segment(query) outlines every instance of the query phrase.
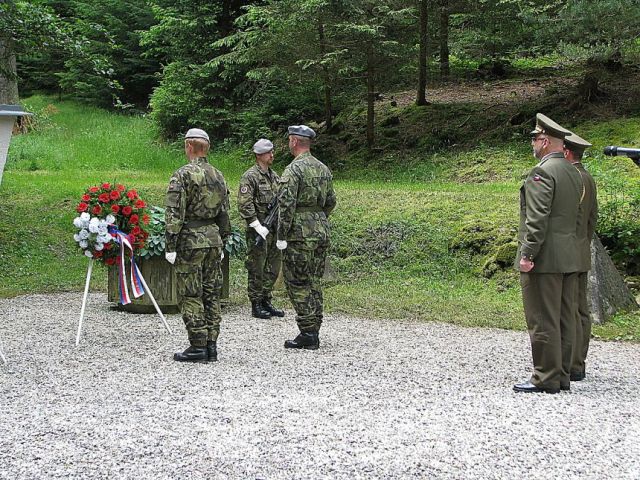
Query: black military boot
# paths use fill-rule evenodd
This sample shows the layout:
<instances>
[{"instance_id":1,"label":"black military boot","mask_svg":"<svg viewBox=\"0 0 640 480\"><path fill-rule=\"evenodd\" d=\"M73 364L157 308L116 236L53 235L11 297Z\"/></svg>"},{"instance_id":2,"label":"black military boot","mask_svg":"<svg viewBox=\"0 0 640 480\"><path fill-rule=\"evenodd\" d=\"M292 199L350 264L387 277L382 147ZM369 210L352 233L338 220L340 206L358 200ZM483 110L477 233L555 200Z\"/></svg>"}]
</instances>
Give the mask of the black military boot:
<instances>
[{"instance_id":1,"label":"black military boot","mask_svg":"<svg viewBox=\"0 0 640 480\"><path fill-rule=\"evenodd\" d=\"M217 346L215 341L208 341L207 344L208 361L210 362L214 362L218 360L217 357Z\"/></svg>"},{"instance_id":2,"label":"black military boot","mask_svg":"<svg viewBox=\"0 0 640 480\"><path fill-rule=\"evenodd\" d=\"M318 333L314 332L302 332L293 340L289 340L285 341L284 347L286 348L315 350L319 348L319 340Z\"/></svg>"},{"instance_id":3,"label":"black military boot","mask_svg":"<svg viewBox=\"0 0 640 480\"><path fill-rule=\"evenodd\" d=\"M267 319L271 318L271 314L263 307L261 301L259 300L254 300L256 301L252 301L252 315L253 317L263 319Z\"/></svg>"},{"instance_id":4,"label":"black military boot","mask_svg":"<svg viewBox=\"0 0 640 480\"><path fill-rule=\"evenodd\" d=\"M264 309L269 312L271 316L281 317L285 317L285 312L282 310L276 308L272 305L270 300L264 299L263 299L261 304Z\"/></svg>"},{"instance_id":5,"label":"black military boot","mask_svg":"<svg viewBox=\"0 0 640 480\"><path fill-rule=\"evenodd\" d=\"M205 363L208 361L208 353L206 347L202 347L190 346L185 350L181 353L174 353L174 361L186 362L190 362Z\"/></svg>"}]
</instances>

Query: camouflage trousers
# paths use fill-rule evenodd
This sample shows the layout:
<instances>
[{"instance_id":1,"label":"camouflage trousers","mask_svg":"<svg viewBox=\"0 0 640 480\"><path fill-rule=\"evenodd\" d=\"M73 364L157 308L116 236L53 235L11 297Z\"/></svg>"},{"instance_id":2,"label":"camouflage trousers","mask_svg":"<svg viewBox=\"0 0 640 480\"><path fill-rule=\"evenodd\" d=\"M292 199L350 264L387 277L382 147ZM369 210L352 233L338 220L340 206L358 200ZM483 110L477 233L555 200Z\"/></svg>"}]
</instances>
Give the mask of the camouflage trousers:
<instances>
[{"instance_id":1,"label":"camouflage trousers","mask_svg":"<svg viewBox=\"0 0 640 480\"><path fill-rule=\"evenodd\" d=\"M284 251L283 262L284 279L288 294L296 312L296 321L301 332L319 332L323 317L323 298L321 284L321 280L324 273L325 264L328 247L328 243L321 243L317 241L290 241Z\"/></svg>"},{"instance_id":2,"label":"camouflage trousers","mask_svg":"<svg viewBox=\"0 0 640 480\"><path fill-rule=\"evenodd\" d=\"M246 236L247 244L247 255L245 263L248 276L248 296L251 301L264 300L271 301L273 286L280 272L282 263L282 256L281 251L276 248L276 240L275 235L269 234L261 247L257 247L255 243L258 235L253 228L248 228Z\"/></svg>"},{"instance_id":3,"label":"camouflage trousers","mask_svg":"<svg viewBox=\"0 0 640 480\"><path fill-rule=\"evenodd\" d=\"M220 295L222 284L221 257L221 247L209 248L195 249L178 252L175 264L178 303L188 334L189 342L194 346L206 346L207 341L217 341L221 322Z\"/></svg>"}]
</instances>

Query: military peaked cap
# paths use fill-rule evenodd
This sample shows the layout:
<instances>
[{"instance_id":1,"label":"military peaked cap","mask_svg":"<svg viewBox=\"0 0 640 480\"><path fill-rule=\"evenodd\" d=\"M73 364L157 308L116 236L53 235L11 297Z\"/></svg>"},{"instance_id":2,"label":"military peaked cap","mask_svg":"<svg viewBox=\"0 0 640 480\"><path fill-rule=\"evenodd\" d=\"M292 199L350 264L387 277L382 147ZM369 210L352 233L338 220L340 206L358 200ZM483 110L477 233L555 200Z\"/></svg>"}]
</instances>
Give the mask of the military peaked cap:
<instances>
[{"instance_id":1,"label":"military peaked cap","mask_svg":"<svg viewBox=\"0 0 640 480\"><path fill-rule=\"evenodd\" d=\"M196 128L192 128L187 131L187 132L185 136L185 139L193 138L197 138L207 140L205 141L210 142L208 134L203 130L201 129Z\"/></svg>"},{"instance_id":2,"label":"military peaked cap","mask_svg":"<svg viewBox=\"0 0 640 480\"><path fill-rule=\"evenodd\" d=\"M254 144L252 149L255 154L262 154L267 153L273 150L274 146L272 142L267 139L260 139Z\"/></svg>"},{"instance_id":3,"label":"military peaked cap","mask_svg":"<svg viewBox=\"0 0 640 480\"><path fill-rule=\"evenodd\" d=\"M591 144L579 136L574 133L570 133L564 140L564 144L566 148L572 151L580 153L585 152L583 151L592 146Z\"/></svg>"},{"instance_id":4,"label":"military peaked cap","mask_svg":"<svg viewBox=\"0 0 640 480\"><path fill-rule=\"evenodd\" d=\"M295 125L288 128L288 135L292 135L310 138L312 139L316 137L315 131L309 127L305 125Z\"/></svg>"},{"instance_id":5,"label":"military peaked cap","mask_svg":"<svg viewBox=\"0 0 640 480\"><path fill-rule=\"evenodd\" d=\"M563 139L567 136L571 134L571 132L558 124L542 113L538 113L536 116L536 125L535 129L531 133L531 135L545 134L552 137Z\"/></svg>"}]
</instances>

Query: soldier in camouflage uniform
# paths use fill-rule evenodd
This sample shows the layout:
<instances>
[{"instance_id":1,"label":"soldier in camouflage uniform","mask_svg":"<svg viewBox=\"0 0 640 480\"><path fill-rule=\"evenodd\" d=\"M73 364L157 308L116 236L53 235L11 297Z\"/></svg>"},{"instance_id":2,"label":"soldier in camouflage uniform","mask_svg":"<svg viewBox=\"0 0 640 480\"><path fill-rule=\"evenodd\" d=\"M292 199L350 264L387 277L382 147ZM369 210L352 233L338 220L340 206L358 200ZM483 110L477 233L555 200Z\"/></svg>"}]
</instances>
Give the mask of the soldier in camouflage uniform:
<instances>
[{"instance_id":1,"label":"soldier in camouflage uniform","mask_svg":"<svg viewBox=\"0 0 640 480\"><path fill-rule=\"evenodd\" d=\"M264 139L259 139L253 147L257 163L244 173L240 181L238 197L238 207L240 215L247 223L246 239L248 252L245 264L248 274L248 295L252 305L252 317L267 319L273 316L284 317L284 311L275 308L272 304L272 289L281 269L282 259L282 254L276 247L275 231L276 225L271 226L273 234L269 235L270 231L263 223L268 213L268 207L276 198L279 180L279 176L270 168L273 162L273 145L271 141ZM257 245L257 238L262 238L261 242Z\"/></svg>"},{"instance_id":2,"label":"soldier in camouflage uniform","mask_svg":"<svg viewBox=\"0 0 640 480\"><path fill-rule=\"evenodd\" d=\"M285 348L317 349L319 345L319 332L323 317L323 301L321 284L330 237L330 227L327 218L335 207L336 199L331 172L328 167L311 155L310 148L315 132L307 126L289 126L289 148L295 158L286 168L280 180L279 205L279 219L277 248L285 250L283 260L284 278L288 294L297 314L296 319L300 333L296 338L285 342Z\"/></svg>"},{"instance_id":3,"label":"soldier in camouflage uniform","mask_svg":"<svg viewBox=\"0 0 640 480\"><path fill-rule=\"evenodd\" d=\"M190 345L185 351L174 355L175 361L204 362L217 360L216 344L221 320L220 295L222 283L221 260L224 256L223 246L230 232L228 189L222 173L208 163L206 156L209 150L209 136L201 129L190 129L185 136L185 152L189 162L174 173L170 180L166 195L166 259L176 267L178 303L188 334Z\"/></svg>"}]
</instances>

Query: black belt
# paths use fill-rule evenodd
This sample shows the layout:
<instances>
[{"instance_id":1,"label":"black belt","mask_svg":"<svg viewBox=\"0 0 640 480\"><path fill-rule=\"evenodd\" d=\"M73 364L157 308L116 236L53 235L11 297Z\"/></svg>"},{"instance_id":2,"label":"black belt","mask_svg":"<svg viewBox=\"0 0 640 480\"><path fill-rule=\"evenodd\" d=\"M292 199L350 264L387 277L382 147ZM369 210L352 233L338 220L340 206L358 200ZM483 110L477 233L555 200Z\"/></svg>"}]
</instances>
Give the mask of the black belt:
<instances>
[{"instance_id":1,"label":"black belt","mask_svg":"<svg viewBox=\"0 0 640 480\"><path fill-rule=\"evenodd\" d=\"M191 220L184 223L183 227L190 228L195 228L208 225L211 225L215 223L215 219L206 219L202 220Z\"/></svg>"},{"instance_id":2,"label":"black belt","mask_svg":"<svg viewBox=\"0 0 640 480\"><path fill-rule=\"evenodd\" d=\"M323 208L316 206L312 206L314 207L309 206L307 207L303 206L301 207L296 207L295 213L310 212L323 212Z\"/></svg>"}]
</instances>

